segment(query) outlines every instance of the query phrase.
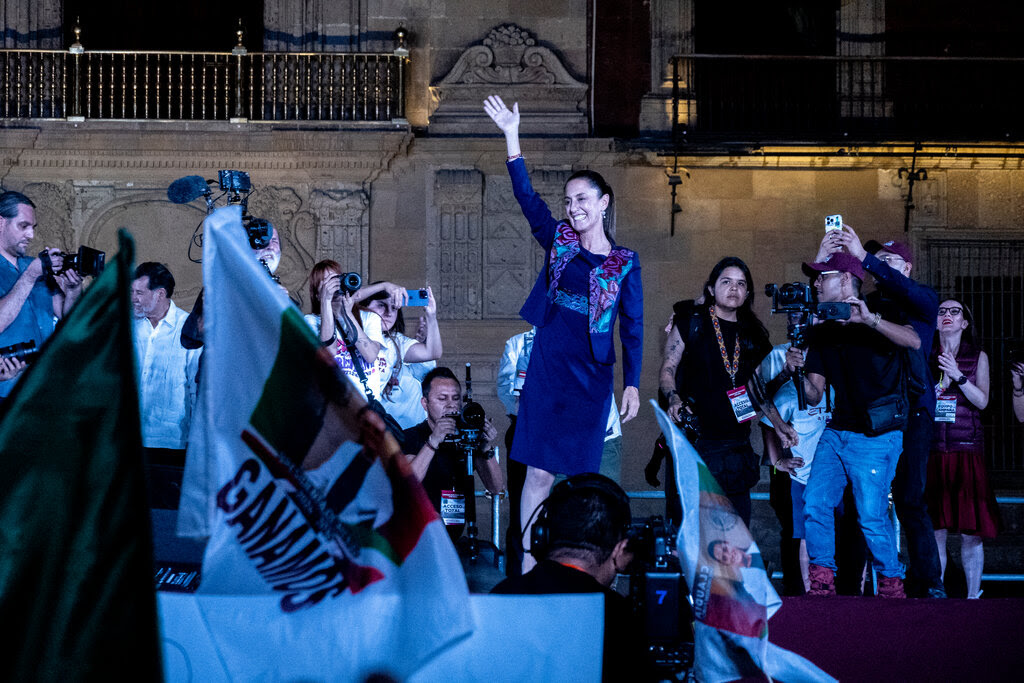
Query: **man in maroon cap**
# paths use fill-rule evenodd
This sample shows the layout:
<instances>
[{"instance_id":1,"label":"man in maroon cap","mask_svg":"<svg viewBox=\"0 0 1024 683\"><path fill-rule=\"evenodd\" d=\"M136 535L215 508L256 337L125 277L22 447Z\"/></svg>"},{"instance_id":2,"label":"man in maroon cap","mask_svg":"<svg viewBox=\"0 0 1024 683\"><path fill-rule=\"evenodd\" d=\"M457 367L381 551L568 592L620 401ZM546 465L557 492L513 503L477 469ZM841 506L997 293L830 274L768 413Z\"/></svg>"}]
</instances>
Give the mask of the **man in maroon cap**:
<instances>
[{"instance_id":1,"label":"man in maroon cap","mask_svg":"<svg viewBox=\"0 0 1024 683\"><path fill-rule=\"evenodd\" d=\"M848 483L852 489L860 527L880 577L877 594L884 597L904 597L902 582L903 566L899 562L894 531L887 514L889 491L900 454L908 410L903 373L903 347L917 348L921 341L912 327L895 322L896 311L871 310L859 294L867 273L861 261L846 252L829 253L823 262L804 263L804 272L814 278L820 302L848 302L852 310L848 321L826 321L811 329L807 354L792 347L787 354L787 365L791 372L802 365L806 369L804 388L809 405L820 401L828 383L836 390L833 417L819 441L804 497L806 542L809 558L810 595L831 595L835 593L835 538L833 510L839 505Z\"/></svg>"},{"instance_id":2,"label":"man in maroon cap","mask_svg":"<svg viewBox=\"0 0 1024 683\"><path fill-rule=\"evenodd\" d=\"M834 234L822 241L822 251L831 238L830 251L841 249L858 260L875 281L877 290L866 300L874 307L880 302L897 307L918 334L921 344L916 352L907 354L908 385L911 393L911 411L904 437L904 444L893 485L893 496L897 514L907 537L907 550L909 562L908 587L914 597L945 597L938 553L931 519L927 511L924 495L936 404L929 360L934 333L939 298L934 289L910 279L914 257L908 244L897 240L869 241L862 246L860 238L850 226L844 225L842 230L829 231Z\"/></svg>"}]
</instances>

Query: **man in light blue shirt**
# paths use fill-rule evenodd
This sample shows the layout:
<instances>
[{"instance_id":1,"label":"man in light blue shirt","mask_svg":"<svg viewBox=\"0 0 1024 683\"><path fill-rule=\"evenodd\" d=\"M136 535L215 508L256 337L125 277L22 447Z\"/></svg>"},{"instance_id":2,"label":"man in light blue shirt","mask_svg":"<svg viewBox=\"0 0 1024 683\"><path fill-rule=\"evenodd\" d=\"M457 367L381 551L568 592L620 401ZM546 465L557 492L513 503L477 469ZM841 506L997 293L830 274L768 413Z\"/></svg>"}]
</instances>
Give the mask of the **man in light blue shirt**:
<instances>
[{"instance_id":1,"label":"man in light blue shirt","mask_svg":"<svg viewBox=\"0 0 1024 683\"><path fill-rule=\"evenodd\" d=\"M40 258L27 256L29 246L33 239L36 225L35 206L29 198L18 192L9 191L0 193L0 291L0 347L32 342L38 350L54 330L55 321L69 310L81 292L82 278L72 270L54 276L50 286L46 282L43 262ZM13 376L10 368L0 376L7 378L0 382L0 400L4 399L12 390L23 367L18 363ZM47 248L54 272L59 273L63 264L59 249Z\"/></svg>"}]
</instances>

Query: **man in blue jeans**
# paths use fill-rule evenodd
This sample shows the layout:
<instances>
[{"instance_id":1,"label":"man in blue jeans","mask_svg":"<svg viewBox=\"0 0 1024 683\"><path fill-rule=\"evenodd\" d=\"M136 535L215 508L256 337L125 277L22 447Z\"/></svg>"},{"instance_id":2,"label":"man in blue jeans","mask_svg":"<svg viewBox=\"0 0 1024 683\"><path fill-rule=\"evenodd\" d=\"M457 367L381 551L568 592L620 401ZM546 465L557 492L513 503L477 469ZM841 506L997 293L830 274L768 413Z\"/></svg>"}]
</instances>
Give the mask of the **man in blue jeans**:
<instances>
[{"instance_id":1,"label":"man in blue jeans","mask_svg":"<svg viewBox=\"0 0 1024 683\"><path fill-rule=\"evenodd\" d=\"M911 408L903 441L903 447L893 484L893 502L907 539L908 573L907 587L913 597L945 597L938 552L931 520L925 502L927 467L935 421L935 394L929 388L934 385L929 362L939 299L933 289L910 278L913 265L913 254L908 244L893 239L882 243L870 241L862 245L859 237L851 227L844 225L842 231L836 231L836 242L849 254L860 260L866 272L874 278L877 290L866 301L873 306L877 300L888 300L906 313L907 321L919 333L921 348L906 358L914 362L921 390L915 393L911 382Z\"/></svg>"},{"instance_id":2,"label":"man in blue jeans","mask_svg":"<svg viewBox=\"0 0 1024 683\"><path fill-rule=\"evenodd\" d=\"M921 342L914 329L898 320L898 312L871 311L859 295L866 273L859 259L838 251L821 262L803 265L806 273L814 278L820 302L849 302L852 311L849 321L828 321L812 328L806 360L799 348L787 351L787 366L792 372L798 367L805 367L805 392L810 406L819 403L828 383L836 393L832 419L818 443L804 499L806 540L809 559L809 595L835 595L835 539L834 512L848 483L852 489L860 526L880 579L877 594L882 597L905 597L902 582L904 571L897 554L895 533L887 514L888 496L902 447L902 438L909 410L901 347L918 348Z\"/></svg>"}]
</instances>

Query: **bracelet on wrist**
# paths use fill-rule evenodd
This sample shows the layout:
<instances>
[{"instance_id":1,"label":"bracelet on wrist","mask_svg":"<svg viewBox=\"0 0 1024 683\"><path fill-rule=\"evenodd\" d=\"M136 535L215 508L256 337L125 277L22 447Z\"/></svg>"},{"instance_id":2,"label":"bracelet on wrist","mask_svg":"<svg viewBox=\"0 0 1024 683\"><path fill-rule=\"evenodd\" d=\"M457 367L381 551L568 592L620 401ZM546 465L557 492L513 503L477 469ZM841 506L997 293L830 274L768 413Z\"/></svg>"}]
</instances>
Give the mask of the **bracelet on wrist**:
<instances>
[{"instance_id":1,"label":"bracelet on wrist","mask_svg":"<svg viewBox=\"0 0 1024 683\"><path fill-rule=\"evenodd\" d=\"M434 446L428 439L425 443L425 446L429 448L430 450L435 451L437 450L437 446Z\"/></svg>"},{"instance_id":2,"label":"bracelet on wrist","mask_svg":"<svg viewBox=\"0 0 1024 683\"><path fill-rule=\"evenodd\" d=\"M873 317L869 324L871 328L876 329L881 321L881 314L876 312Z\"/></svg>"}]
</instances>

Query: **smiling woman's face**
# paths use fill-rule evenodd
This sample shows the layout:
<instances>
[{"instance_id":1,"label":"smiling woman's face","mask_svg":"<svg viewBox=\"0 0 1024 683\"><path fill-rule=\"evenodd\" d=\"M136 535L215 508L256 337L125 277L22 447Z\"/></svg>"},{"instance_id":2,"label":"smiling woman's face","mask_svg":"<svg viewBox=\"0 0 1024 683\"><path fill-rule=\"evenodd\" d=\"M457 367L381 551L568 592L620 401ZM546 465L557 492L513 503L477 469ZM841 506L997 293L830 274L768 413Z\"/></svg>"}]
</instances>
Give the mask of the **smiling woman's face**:
<instances>
[{"instance_id":1,"label":"smiling woman's face","mask_svg":"<svg viewBox=\"0 0 1024 683\"><path fill-rule=\"evenodd\" d=\"M950 299L942 302L939 307L936 327L939 332L948 332L967 329L968 323L963 314L963 306L960 302Z\"/></svg>"}]
</instances>

